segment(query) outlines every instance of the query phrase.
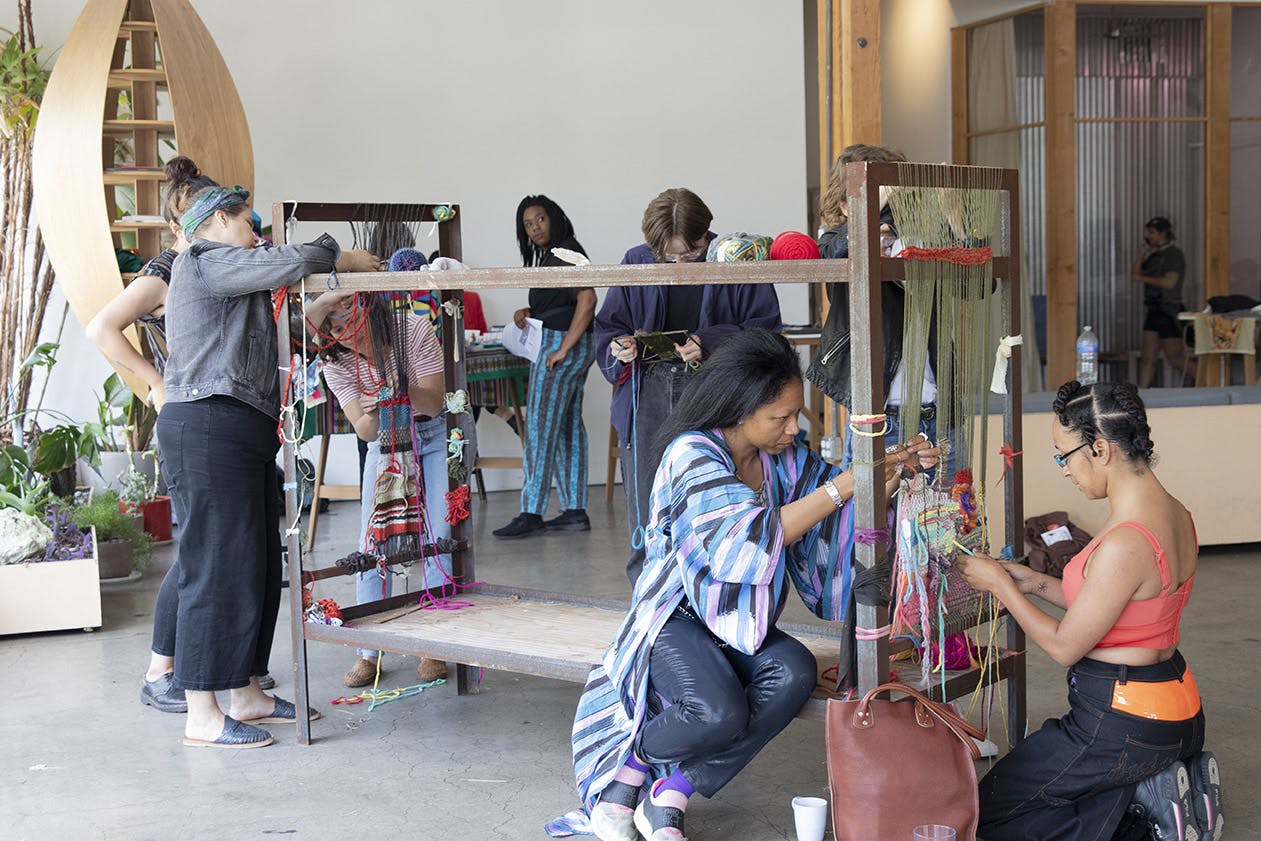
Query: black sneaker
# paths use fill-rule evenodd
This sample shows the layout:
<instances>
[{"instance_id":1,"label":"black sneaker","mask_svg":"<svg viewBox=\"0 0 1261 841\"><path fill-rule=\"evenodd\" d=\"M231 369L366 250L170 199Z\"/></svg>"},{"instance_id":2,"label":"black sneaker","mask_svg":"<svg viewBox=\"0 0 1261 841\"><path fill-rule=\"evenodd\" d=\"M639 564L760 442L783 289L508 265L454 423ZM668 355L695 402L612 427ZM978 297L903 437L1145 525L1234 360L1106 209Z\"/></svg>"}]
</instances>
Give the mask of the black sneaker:
<instances>
[{"instance_id":1,"label":"black sneaker","mask_svg":"<svg viewBox=\"0 0 1261 841\"><path fill-rule=\"evenodd\" d=\"M495 537L503 539L516 539L546 532L548 527L543 521L541 516L536 514L520 513L509 524L492 532Z\"/></svg>"},{"instance_id":2,"label":"black sneaker","mask_svg":"<svg viewBox=\"0 0 1261 841\"><path fill-rule=\"evenodd\" d=\"M558 516L545 522L546 527L551 530L564 531L590 531L591 527L589 519L584 509L566 509Z\"/></svg>"},{"instance_id":3,"label":"black sneaker","mask_svg":"<svg viewBox=\"0 0 1261 841\"><path fill-rule=\"evenodd\" d=\"M1186 764L1179 761L1163 771L1138 783L1134 795L1133 801L1144 808L1154 841L1199 841L1200 837L1192 807L1191 783Z\"/></svg>"},{"instance_id":4,"label":"black sneaker","mask_svg":"<svg viewBox=\"0 0 1261 841\"><path fill-rule=\"evenodd\" d=\"M634 824L646 841L663 841L669 840L688 841L683 835L684 827L684 811L671 807L659 806L651 802L651 797L645 797L639 804L634 815ZM678 835L674 834L671 829L676 830Z\"/></svg>"},{"instance_id":5,"label":"black sneaker","mask_svg":"<svg viewBox=\"0 0 1261 841\"><path fill-rule=\"evenodd\" d=\"M144 680L140 697L142 704L151 706L160 711L171 713L187 713L188 709L184 689L173 688L173 673L167 673L155 681Z\"/></svg>"},{"instance_id":6,"label":"black sneaker","mask_svg":"<svg viewBox=\"0 0 1261 841\"><path fill-rule=\"evenodd\" d=\"M1203 751L1192 757L1188 762L1194 814L1201 841L1221 841L1224 822L1223 816L1220 771L1217 761L1211 752Z\"/></svg>"}]
</instances>

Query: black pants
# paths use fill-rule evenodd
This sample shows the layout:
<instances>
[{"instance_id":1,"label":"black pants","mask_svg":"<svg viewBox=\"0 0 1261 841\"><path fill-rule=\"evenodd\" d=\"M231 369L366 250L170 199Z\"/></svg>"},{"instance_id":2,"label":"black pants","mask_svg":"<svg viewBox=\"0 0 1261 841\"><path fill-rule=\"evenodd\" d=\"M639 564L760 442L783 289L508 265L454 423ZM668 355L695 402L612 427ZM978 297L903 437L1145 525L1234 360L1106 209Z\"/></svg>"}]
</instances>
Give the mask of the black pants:
<instances>
[{"instance_id":1,"label":"black pants","mask_svg":"<svg viewBox=\"0 0 1261 841\"><path fill-rule=\"evenodd\" d=\"M801 642L772 627L759 651L751 657L718 641L698 618L682 608L668 619L656 638L650 655L648 719L640 731L636 751L642 760L655 764L678 763L683 775L700 794L711 798L743 769L774 736L783 730L804 704L816 685L817 669L815 658Z\"/></svg>"},{"instance_id":2,"label":"black pants","mask_svg":"<svg viewBox=\"0 0 1261 841\"><path fill-rule=\"evenodd\" d=\"M175 641L178 606L179 570L177 545L175 558L164 577L159 589L155 603L153 637L151 649L154 653L172 658L175 653ZM158 467L162 476L168 476L168 469L160 447L157 450ZM172 493L172 503L177 523L185 523L185 517Z\"/></svg>"},{"instance_id":3,"label":"black pants","mask_svg":"<svg viewBox=\"0 0 1261 841\"><path fill-rule=\"evenodd\" d=\"M1187 665L1177 651L1169 661L1148 667L1124 667L1084 658L1068 670L1070 712L1059 720L1047 719L1042 728L1021 742L984 777L979 786L980 814L979 836L988 841L1106 841L1113 838L1132 799L1136 783L1203 749L1204 719L1202 710L1193 718L1176 722L1150 720L1111 709L1114 685L1117 681L1160 682L1181 678Z\"/></svg>"},{"instance_id":4,"label":"black pants","mask_svg":"<svg viewBox=\"0 0 1261 841\"><path fill-rule=\"evenodd\" d=\"M156 427L166 462L168 483L183 521L179 550L178 607L175 634L175 687L193 690L221 690L245 687L251 676L266 674L279 609L281 588L281 554L278 521L280 513L275 455L278 449L275 419L236 400L221 396L193 402L165 404Z\"/></svg>"},{"instance_id":5,"label":"black pants","mask_svg":"<svg viewBox=\"0 0 1261 841\"><path fill-rule=\"evenodd\" d=\"M661 363L641 364L640 375L642 379L632 421L633 441L620 442L620 463L624 489L627 500L631 550L627 565L628 578L633 586L641 573L645 559L644 531L650 518L651 493L657 466L655 461L657 433L679 399L693 373L683 363ZM629 382L621 387L630 387Z\"/></svg>"}]
</instances>

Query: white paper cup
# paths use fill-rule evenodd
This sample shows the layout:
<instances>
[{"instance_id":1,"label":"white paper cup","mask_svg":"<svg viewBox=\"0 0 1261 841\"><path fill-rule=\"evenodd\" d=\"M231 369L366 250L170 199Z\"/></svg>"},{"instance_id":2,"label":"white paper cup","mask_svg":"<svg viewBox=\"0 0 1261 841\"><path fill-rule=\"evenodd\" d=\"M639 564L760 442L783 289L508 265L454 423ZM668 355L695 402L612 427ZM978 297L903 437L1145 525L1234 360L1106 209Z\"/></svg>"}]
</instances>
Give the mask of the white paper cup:
<instances>
[{"instance_id":1,"label":"white paper cup","mask_svg":"<svg viewBox=\"0 0 1261 841\"><path fill-rule=\"evenodd\" d=\"M813 797L794 797L792 801L797 841L822 841L824 835L827 819L827 801L821 798Z\"/></svg>"},{"instance_id":2,"label":"white paper cup","mask_svg":"<svg viewBox=\"0 0 1261 841\"><path fill-rule=\"evenodd\" d=\"M914 828L912 837L913 841L956 841L957 834L955 829L949 826L933 824L931 825L922 825Z\"/></svg>"}]
</instances>

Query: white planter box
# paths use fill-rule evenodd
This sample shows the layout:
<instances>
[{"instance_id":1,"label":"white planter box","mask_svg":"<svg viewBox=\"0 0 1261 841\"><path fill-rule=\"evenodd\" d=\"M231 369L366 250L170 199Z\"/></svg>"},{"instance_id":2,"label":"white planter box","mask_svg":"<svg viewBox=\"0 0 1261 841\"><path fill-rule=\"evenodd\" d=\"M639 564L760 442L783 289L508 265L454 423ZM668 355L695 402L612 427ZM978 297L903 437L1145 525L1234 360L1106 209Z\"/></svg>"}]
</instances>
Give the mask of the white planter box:
<instances>
[{"instance_id":1,"label":"white planter box","mask_svg":"<svg viewBox=\"0 0 1261 841\"><path fill-rule=\"evenodd\" d=\"M94 529L92 538L93 556L85 559L24 564L0 565L0 635L81 628L88 629L101 627L101 608L99 574L96 556L96 539Z\"/></svg>"}]
</instances>

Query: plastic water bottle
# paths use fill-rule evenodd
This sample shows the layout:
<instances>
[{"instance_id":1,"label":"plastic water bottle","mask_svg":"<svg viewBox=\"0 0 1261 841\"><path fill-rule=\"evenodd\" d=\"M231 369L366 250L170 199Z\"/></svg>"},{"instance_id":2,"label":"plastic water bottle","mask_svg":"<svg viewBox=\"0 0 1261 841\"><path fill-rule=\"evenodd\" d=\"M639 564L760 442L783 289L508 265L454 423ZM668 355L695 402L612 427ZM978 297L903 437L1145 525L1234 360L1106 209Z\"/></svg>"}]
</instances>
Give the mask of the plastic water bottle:
<instances>
[{"instance_id":1,"label":"plastic water bottle","mask_svg":"<svg viewBox=\"0 0 1261 841\"><path fill-rule=\"evenodd\" d=\"M1077 363L1076 372L1076 379L1084 385L1098 383L1098 363L1099 341L1097 336L1090 325L1086 325L1077 339L1076 348Z\"/></svg>"}]
</instances>

